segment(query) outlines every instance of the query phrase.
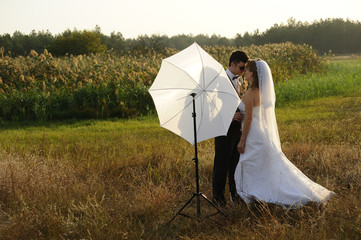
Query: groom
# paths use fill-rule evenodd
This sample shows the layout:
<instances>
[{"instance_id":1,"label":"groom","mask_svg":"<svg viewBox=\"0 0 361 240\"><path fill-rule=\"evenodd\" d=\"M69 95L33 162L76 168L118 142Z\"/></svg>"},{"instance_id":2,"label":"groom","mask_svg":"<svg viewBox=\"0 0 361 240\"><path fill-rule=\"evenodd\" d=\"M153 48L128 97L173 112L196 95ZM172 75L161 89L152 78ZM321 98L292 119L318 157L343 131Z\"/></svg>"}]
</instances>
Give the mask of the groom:
<instances>
[{"instance_id":1,"label":"groom","mask_svg":"<svg viewBox=\"0 0 361 240\"><path fill-rule=\"evenodd\" d=\"M241 121L243 117L237 108L229 128L226 136L219 136L215 138L215 151L213 175L212 188L213 186L213 200L220 206L225 206L226 202L226 199L224 195L226 182L228 173L229 188L231 195L232 201L236 202L238 198L234 178L235 169L238 163L239 157L240 156L237 150L237 145L240 139L241 133ZM245 87L241 76L244 72L245 65L249 58L243 51L236 51L231 54L229 61L229 65L226 72L232 84L235 88L240 97L243 92Z\"/></svg>"}]
</instances>

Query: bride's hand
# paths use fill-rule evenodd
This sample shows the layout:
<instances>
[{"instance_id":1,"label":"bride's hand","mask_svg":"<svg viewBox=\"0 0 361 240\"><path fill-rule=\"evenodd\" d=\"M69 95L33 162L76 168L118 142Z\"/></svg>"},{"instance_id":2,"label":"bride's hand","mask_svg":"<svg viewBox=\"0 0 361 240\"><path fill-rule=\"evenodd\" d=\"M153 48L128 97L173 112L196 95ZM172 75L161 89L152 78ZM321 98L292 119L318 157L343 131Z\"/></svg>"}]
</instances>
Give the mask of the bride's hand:
<instances>
[{"instance_id":1,"label":"bride's hand","mask_svg":"<svg viewBox=\"0 0 361 240\"><path fill-rule=\"evenodd\" d=\"M245 141L243 141L241 140L238 145L237 147L238 151L240 154L244 154L245 150Z\"/></svg>"},{"instance_id":2,"label":"bride's hand","mask_svg":"<svg viewBox=\"0 0 361 240\"><path fill-rule=\"evenodd\" d=\"M233 120L236 121L241 122L243 118L243 114L240 112L236 112L234 115Z\"/></svg>"}]
</instances>

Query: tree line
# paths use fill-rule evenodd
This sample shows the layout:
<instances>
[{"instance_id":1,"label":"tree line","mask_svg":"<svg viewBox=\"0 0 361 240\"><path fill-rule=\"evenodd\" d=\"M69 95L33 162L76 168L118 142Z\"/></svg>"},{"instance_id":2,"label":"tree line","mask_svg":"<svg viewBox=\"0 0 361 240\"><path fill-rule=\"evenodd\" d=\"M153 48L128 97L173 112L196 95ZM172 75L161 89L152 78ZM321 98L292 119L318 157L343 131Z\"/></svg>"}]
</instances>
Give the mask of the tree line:
<instances>
[{"instance_id":1,"label":"tree line","mask_svg":"<svg viewBox=\"0 0 361 240\"><path fill-rule=\"evenodd\" d=\"M227 38L215 34L211 36L202 34L196 35L197 36L182 34L170 37L163 35L141 35L133 39L125 39L120 32L113 32L109 35L101 34L101 28L97 26L92 30L66 30L62 33L55 36L48 31L37 31L33 30L30 34L24 34L18 31L14 32L12 35L8 34L0 35L0 51L1 55L15 56L24 55L28 55L31 50L38 52L43 52L45 48L54 55L59 56L69 54L76 55L80 54L99 53L106 51L110 51L122 55L132 53L138 53L143 54L149 51L163 52L167 47L181 50L195 42L202 46L234 46L239 47L252 45L261 45L269 43L274 43L291 42L299 44L307 44L318 50L321 55L330 51L335 54L340 54L361 53L361 22L337 18L315 21L311 23L298 21L293 18L289 18L286 24L275 24L270 28L263 32L257 30L252 33L237 34L234 38Z\"/></svg>"}]
</instances>

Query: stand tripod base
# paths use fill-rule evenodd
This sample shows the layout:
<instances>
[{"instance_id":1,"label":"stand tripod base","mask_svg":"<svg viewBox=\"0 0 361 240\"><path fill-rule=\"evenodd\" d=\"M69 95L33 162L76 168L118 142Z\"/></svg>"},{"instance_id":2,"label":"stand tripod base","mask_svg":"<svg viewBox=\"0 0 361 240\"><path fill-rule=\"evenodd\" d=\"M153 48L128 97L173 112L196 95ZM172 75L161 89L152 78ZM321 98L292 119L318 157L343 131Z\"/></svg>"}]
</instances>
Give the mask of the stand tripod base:
<instances>
[{"instance_id":1,"label":"stand tripod base","mask_svg":"<svg viewBox=\"0 0 361 240\"><path fill-rule=\"evenodd\" d=\"M192 218L191 216L181 213L185 208L188 204L190 204L192 200L196 197L197 197L197 219L200 223L201 220L200 205L200 197L204 198L211 206L217 210L217 212L207 216L205 218L213 216L219 213L225 216L225 214L212 202L202 193L193 193L193 195L182 207L168 223L168 225L179 215L190 218Z\"/></svg>"},{"instance_id":2,"label":"stand tripod base","mask_svg":"<svg viewBox=\"0 0 361 240\"><path fill-rule=\"evenodd\" d=\"M195 100L196 93L192 93L190 94L193 98L193 112L192 114L193 120L194 140L195 156L193 159L194 163L195 161L196 182L196 191L193 195L184 205L168 223L168 225L177 217L175 216L181 215L187 217L191 217L189 216L181 213L186 206L196 197L197 201L197 218L199 222L201 220L200 205L200 199L201 197L205 199L209 204L217 210L217 213L207 216L208 217L215 215L215 214L220 213L225 216L225 214L213 203L202 193L199 190L199 184L198 163L198 159L197 142L196 121Z\"/></svg>"}]
</instances>

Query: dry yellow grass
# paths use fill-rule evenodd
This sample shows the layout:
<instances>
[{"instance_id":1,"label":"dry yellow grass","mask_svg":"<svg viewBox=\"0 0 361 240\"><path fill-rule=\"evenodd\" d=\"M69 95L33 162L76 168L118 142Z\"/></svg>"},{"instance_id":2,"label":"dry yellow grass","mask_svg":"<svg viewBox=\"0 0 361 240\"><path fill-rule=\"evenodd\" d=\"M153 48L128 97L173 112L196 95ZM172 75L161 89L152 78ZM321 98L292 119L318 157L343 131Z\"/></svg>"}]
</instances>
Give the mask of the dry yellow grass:
<instances>
[{"instance_id":1,"label":"dry yellow grass","mask_svg":"<svg viewBox=\"0 0 361 240\"><path fill-rule=\"evenodd\" d=\"M159 127L156 116L135 120L90 121L25 125L15 124L1 127L0 141L0 239L361 239L361 136L361 98L359 93L346 97L333 97L304 102L276 110L283 150L290 160L313 180L337 193L323 208L311 204L299 210L286 211L278 206L257 204L250 206L243 204L225 207L226 218L219 215L199 221L178 216L170 226L166 224L195 191L193 155L193 147L177 136ZM200 175L201 190L210 198L213 161L213 139L199 143ZM202 213L213 212L207 203L202 200L201 205ZM193 215L197 212L195 202L184 211Z\"/></svg>"}]
</instances>

